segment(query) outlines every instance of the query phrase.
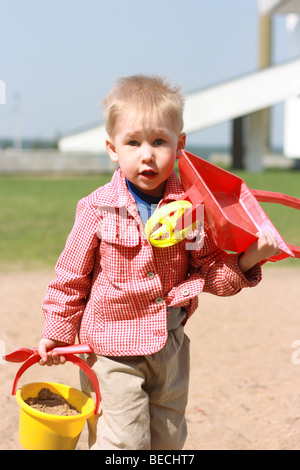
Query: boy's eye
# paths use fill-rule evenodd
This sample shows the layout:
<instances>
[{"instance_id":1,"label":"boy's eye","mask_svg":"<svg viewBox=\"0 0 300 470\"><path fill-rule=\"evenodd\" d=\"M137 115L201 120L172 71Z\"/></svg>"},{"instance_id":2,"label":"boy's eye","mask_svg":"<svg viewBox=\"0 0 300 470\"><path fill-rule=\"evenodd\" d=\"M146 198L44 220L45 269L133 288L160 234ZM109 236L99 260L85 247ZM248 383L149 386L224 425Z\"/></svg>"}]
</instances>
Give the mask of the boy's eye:
<instances>
[{"instance_id":1,"label":"boy's eye","mask_svg":"<svg viewBox=\"0 0 300 470\"><path fill-rule=\"evenodd\" d=\"M158 139L155 139L154 144L157 145L162 145L164 142L164 140L160 138L156 138Z\"/></svg>"},{"instance_id":2,"label":"boy's eye","mask_svg":"<svg viewBox=\"0 0 300 470\"><path fill-rule=\"evenodd\" d=\"M138 146L139 144L136 140L132 140L130 141L129 141L128 145L133 146Z\"/></svg>"}]
</instances>

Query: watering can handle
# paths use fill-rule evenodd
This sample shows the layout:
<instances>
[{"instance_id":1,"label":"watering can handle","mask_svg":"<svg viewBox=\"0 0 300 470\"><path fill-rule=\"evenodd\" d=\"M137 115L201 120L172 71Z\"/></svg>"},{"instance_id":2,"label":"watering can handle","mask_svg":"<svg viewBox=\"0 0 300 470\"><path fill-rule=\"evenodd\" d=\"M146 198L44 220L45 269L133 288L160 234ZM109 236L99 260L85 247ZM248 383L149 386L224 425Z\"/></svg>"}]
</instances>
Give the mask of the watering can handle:
<instances>
[{"instance_id":1,"label":"watering can handle","mask_svg":"<svg viewBox=\"0 0 300 470\"><path fill-rule=\"evenodd\" d=\"M300 199L295 198L281 193L265 191L261 190L256 190L250 189L251 192L256 199L261 202L277 203L289 207L300 210ZM300 247L288 244L287 243L288 248L294 253L295 257L300 259ZM275 258L278 260L280 259L280 255Z\"/></svg>"},{"instance_id":2,"label":"watering can handle","mask_svg":"<svg viewBox=\"0 0 300 470\"><path fill-rule=\"evenodd\" d=\"M98 414L101 398L99 385L97 377L93 370L92 370L84 360L79 357L72 354L66 354L65 356L67 361L69 361L79 366L82 371L87 375L91 382L94 388L96 395L96 401L94 414ZM40 360L40 355L33 355L26 360L19 369L14 380L12 391L12 395L16 394L17 385L20 378L27 369L36 363Z\"/></svg>"},{"instance_id":3,"label":"watering can handle","mask_svg":"<svg viewBox=\"0 0 300 470\"><path fill-rule=\"evenodd\" d=\"M250 191L257 200L261 202L267 202L280 204L293 208L300 210L300 199L280 193L260 190L255 190L251 189Z\"/></svg>"}]
</instances>

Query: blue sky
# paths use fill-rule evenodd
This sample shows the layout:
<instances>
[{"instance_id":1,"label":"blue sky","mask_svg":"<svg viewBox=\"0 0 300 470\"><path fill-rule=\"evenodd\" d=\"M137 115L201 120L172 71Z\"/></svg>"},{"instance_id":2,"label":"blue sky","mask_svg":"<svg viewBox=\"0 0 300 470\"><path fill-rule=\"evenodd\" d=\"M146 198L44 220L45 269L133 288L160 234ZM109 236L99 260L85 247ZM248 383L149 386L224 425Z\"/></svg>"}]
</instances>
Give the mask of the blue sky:
<instances>
[{"instance_id":1,"label":"blue sky","mask_svg":"<svg viewBox=\"0 0 300 470\"><path fill-rule=\"evenodd\" d=\"M16 93L20 99L23 138L53 138L58 135L102 120L101 101L118 76L140 73L158 74L169 77L181 85L186 93L254 71L257 67L258 45L258 17L257 0L69 0L0 0L0 79L6 84L6 104L0 104L0 138L13 137L15 100ZM227 123L200 132L189 139L200 144L227 144L231 125ZM278 62L287 58L284 17L274 17L274 43L273 61ZM275 109L273 120L273 131L275 144L281 141L281 106Z\"/></svg>"}]
</instances>

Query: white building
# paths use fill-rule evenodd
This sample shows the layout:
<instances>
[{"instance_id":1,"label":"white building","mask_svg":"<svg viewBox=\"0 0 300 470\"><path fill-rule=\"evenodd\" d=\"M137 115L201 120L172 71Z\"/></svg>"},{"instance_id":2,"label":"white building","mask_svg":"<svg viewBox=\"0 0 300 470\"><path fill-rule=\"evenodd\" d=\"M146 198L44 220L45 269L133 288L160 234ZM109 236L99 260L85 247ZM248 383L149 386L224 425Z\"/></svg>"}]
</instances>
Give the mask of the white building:
<instances>
[{"instance_id":1,"label":"white building","mask_svg":"<svg viewBox=\"0 0 300 470\"><path fill-rule=\"evenodd\" d=\"M244 142L246 169L259 172L262 168L262 157L266 151L269 135L269 108L278 103L285 102L284 123L284 155L293 158L300 158L300 30L300 0L258 0L259 38L259 55L257 72L241 78L191 94L186 96L186 102L184 120L186 133L197 131L232 119L236 125L240 119L244 121L244 130L242 138ZM105 129L103 124L95 126L61 138L59 142L59 148L61 152L80 152L101 153L105 152ZM296 59L278 66L271 66L272 19L277 14L286 15L286 24L289 35L290 54Z\"/></svg>"}]
</instances>

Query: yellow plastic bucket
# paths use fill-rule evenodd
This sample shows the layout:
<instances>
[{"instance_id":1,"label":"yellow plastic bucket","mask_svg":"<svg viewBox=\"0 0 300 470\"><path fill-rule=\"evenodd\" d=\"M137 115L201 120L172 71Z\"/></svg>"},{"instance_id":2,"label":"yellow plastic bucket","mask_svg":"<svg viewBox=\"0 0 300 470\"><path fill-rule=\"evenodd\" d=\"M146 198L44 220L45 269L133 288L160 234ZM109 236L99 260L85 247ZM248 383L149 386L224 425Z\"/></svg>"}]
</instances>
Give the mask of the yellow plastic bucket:
<instances>
[{"instance_id":1,"label":"yellow plastic bucket","mask_svg":"<svg viewBox=\"0 0 300 470\"><path fill-rule=\"evenodd\" d=\"M61 384L44 382L28 383L16 391L16 399L20 407L19 428L19 442L26 450L73 450L75 449L86 420L94 414L95 406L94 401L86 394L72 387ZM54 415L38 411L24 402L30 397L36 397L42 388L48 388L53 392L58 394L64 398L81 413L73 416L62 416Z\"/></svg>"}]
</instances>

